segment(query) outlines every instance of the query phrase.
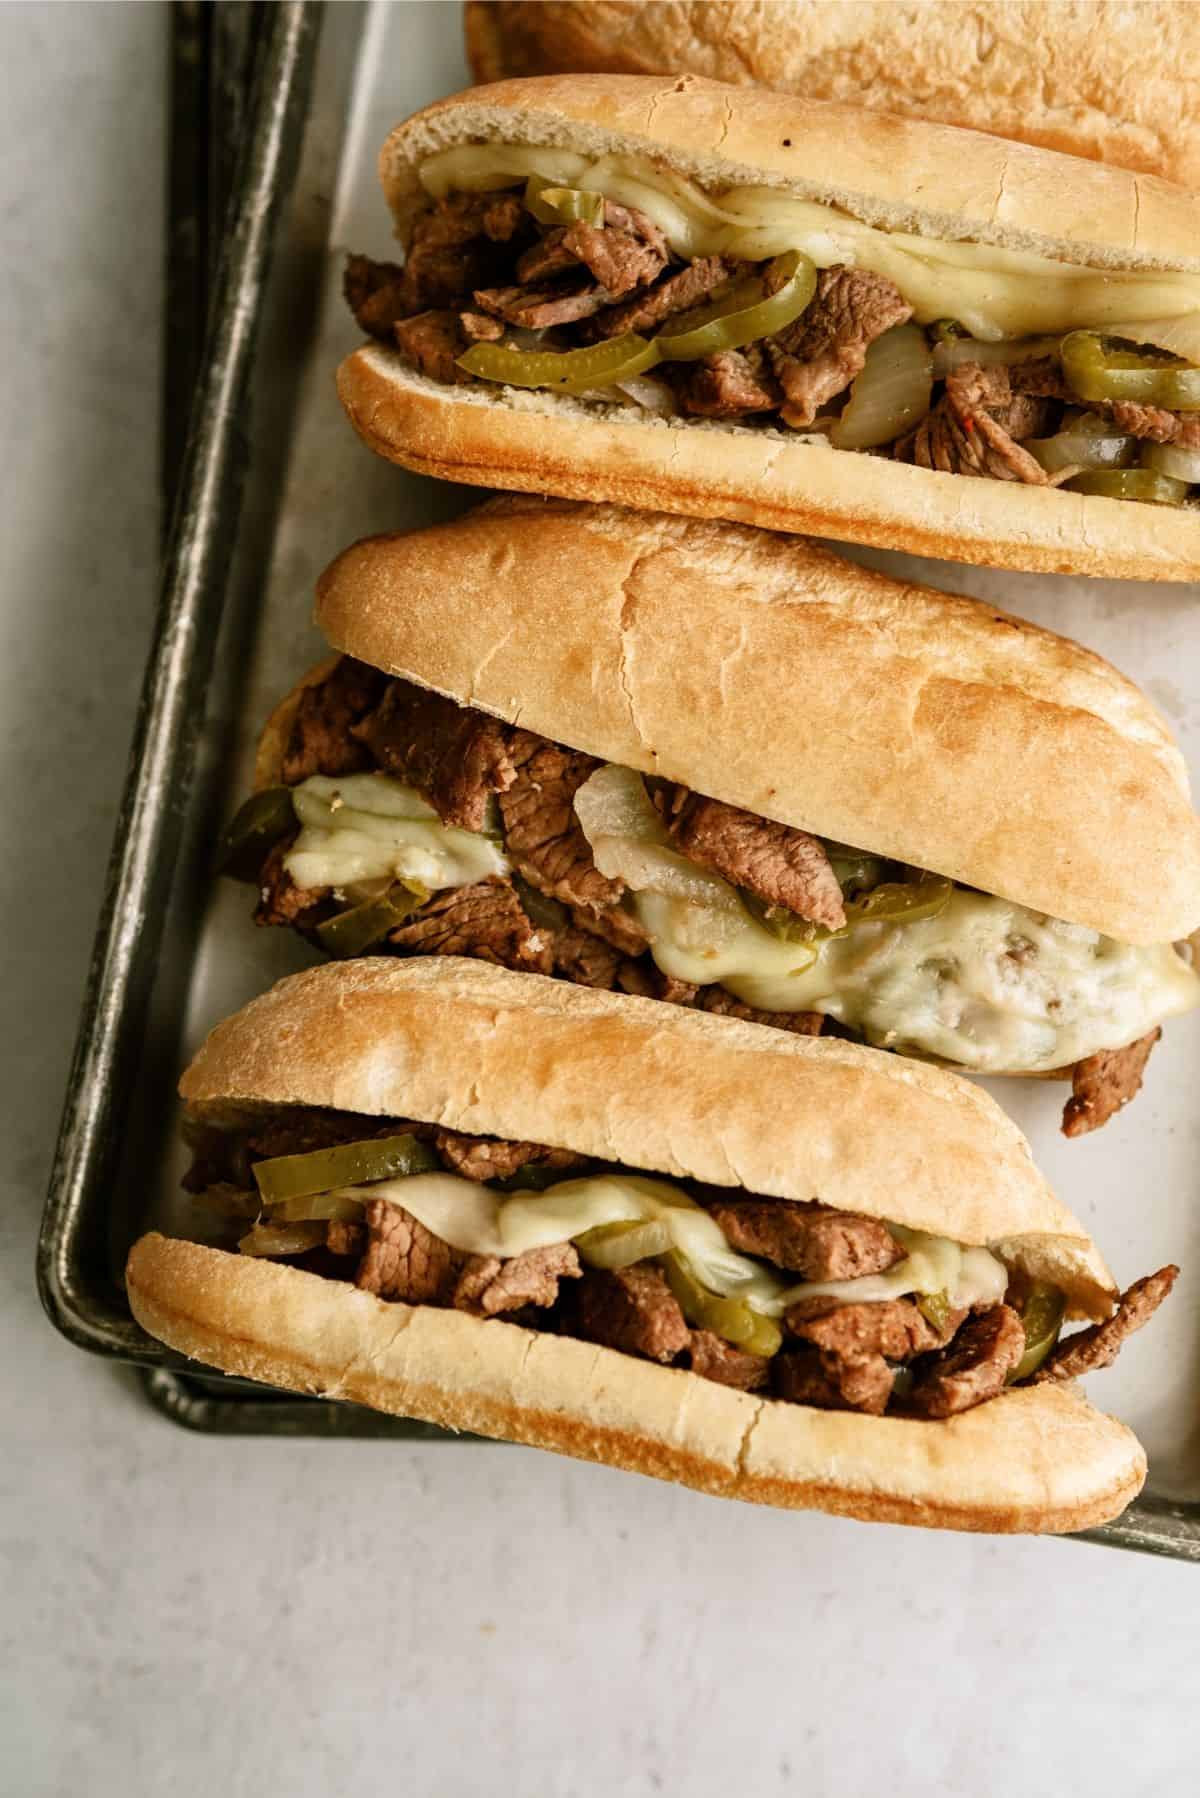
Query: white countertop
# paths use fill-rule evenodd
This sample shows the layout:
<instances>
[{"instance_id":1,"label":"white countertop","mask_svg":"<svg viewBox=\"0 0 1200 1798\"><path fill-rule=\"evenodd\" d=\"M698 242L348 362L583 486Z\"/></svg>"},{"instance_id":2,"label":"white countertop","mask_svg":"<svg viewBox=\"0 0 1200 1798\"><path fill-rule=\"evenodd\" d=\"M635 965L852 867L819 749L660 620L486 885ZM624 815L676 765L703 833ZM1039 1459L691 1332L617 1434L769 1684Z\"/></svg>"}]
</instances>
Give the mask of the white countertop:
<instances>
[{"instance_id":1,"label":"white countertop","mask_svg":"<svg viewBox=\"0 0 1200 1798\"><path fill-rule=\"evenodd\" d=\"M0 1791L20 1795L316 1798L330 1792L518 1795L864 1793L992 1798L1065 1790L1172 1798L1194 1792L1200 1747L1197 1572L1081 1544L940 1537L743 1508L514 1448L207 1438L185 1434L147 1409L134 1378L73 1350L44 1324L33 1286L34 1242L153 605L166 12L160 5L0 6L0 140L5 171L3 329L6 350L0 583L3 779L5 1029L0 1054L10 1181L0 1234L0 1552Z\"/></svg>"}]
</instances>

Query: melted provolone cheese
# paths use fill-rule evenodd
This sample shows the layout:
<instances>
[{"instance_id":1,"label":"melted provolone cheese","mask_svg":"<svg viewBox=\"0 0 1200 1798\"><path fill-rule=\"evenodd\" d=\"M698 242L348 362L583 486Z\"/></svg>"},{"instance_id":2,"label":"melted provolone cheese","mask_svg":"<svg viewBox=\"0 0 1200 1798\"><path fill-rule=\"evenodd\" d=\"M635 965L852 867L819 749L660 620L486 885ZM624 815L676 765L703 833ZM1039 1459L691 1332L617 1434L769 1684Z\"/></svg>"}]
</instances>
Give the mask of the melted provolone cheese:
<instances>
[{"instance_id":1,"label":"melted provolone cheese","mask_svg":"<svg viewBox=\"0 0 1200 1798\"><path fill-rule=\"evenodd\" d=\"M1166 271L1094 270L1034 254L985 244L941 240L879 229L821 203L793 198L772 187L737 187L709 195L683 178L634 157L607 156L594 161L569 150L495 144L453 147L424 162L419 177L431 195L509 187L535 174L554 183L600 192L612 200L639 208L655 220L677 254L687 258L725 253L759 261L793 248L805 252L819 268L846 262L891 278L924 325L946 316L959 320L973 336L994 339L1057 333L1080 328L1119 328L1157 343L1151 325L1170 331L1176 352L1200 361L1200 276Z\"/></svg>"},{"instance_id":2,"label":"melted provolone cheese","mask_svg":"<svg viewBox=\"0 0 1200 1798\"><path fill-rule=\"evenodd\" d=\"M360 881L383 878L408 879L434 891L465 886L509 870L499 844L487 836L442 824L434 810L412 789L381 773L337 777L313 776L292 789L293 806L302 828L284 863L285 870L300 888L323 887L341 889Z\"/></svg>"},{"instance_id":3,"label":"melted provolone cheese","mask_svg":"<svg viewBox=\"0 0 1200 1798\"><path fill-rule=\"evenodd\" d=\"M565 1181L543 1192L503 1193L455 1175L430 1173L375 1183L368 1189L349 1189L353 1197L366 1193L401 1206L434 1234L460 1252L508 1259L533 1249L571 1241L605 1223L659 1221L665 1224L673 1247L684 1256L698 1280L712 1292L745 1300L764 1314L777 1317L800 1298L825 1295L849 1301L877 1301L912 1294L945 1294L956 1307L1002 1300L1009 1278L1004 1263L987 1249L889 1225L909 1253L888 1272L837 1282L790 1282L769 1267L730 1248L715 1218L671 1182L641 1175L603 1174Z\"/></svg>"}]
</instances>

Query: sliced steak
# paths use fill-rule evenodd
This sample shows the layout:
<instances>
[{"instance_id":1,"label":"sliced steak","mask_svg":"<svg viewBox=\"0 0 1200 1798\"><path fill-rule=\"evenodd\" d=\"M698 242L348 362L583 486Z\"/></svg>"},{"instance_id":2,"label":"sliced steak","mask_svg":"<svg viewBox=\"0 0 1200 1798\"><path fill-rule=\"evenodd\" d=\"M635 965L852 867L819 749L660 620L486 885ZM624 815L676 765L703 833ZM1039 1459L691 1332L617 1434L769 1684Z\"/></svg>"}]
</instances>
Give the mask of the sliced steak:
<instances>
[{"instance_id":1,"label":"sliced steak","mask_svg":"<svg viewBox=\"0 0 1200 1798\"><path fill-rule=\"evenodd\" d=\"M853 1364L845 1363L812 1347L780 1351L772 1360L772 1384L776 1395L785 1401L824 1409L855 1410L879 1417L886 1411L892 1392L893 1374L883 1357L871 1356Z\"/></svg>"},{"instance_id":2,"label":"sliced steak","mask_svg":"<svg viewBox=\"0 0 1200 1798\"><path fill-rule=\"evenodd\" d=\"M894 458L939 471L1041 485L1056 485L1079 470L1066 468L1051 478L1030 453L1021 447L1003 419L1027 436L1040 428L1032 408L1043 406L1045 402L1012 392L1005 367L985 369L974 363L962 364L947 377L944 395L917 428L894 445Z\"/></svg>"},{"instance_id":3,"label":"sliced steak","mask_svg":"<svg viewBox=\"0 0 1200 1798\"><path fill-rule=\"evenodd\" d=\"M447 196L416 220L404 268L402 291L403 316L460 303L473 288L482 284L495 269L495 252L491 246L509 241L521 223L522 207L516 194L476 195L462 193Z\"/></svg>"},{"instance_id":4,"label":"sliced steak","mask_svg":"<svg viewBox=\"0 0 1200 1798\"><path fill-rule=\"evenodd\" d=\"M926 1419L942 1419L969 1409L1000 1394L1025 1352L1025 1332L1018 1312L1004 1304L995 1304L973 1314L945 1347L925 1359L917 1368L915 1380L901 1407L906 1415Z\"/></svg>"},{"instance_id":5,"label":"sliced steak","mask_svg":"<svg viewBox=\"0 0 1200 1798\"><path fill-rule=\"evenodd\" d=\"M343 296L360 328L367 334L386 343L392 342L395 323L405 317L410 309L404 269L397 263L373 260L363 255L351 255L347 257L343 278Z\"/></svg>"},{"instance_id":6,"label":"sliced steak","mask_svg":"<svg viewBox=\"0 0 1200 1798\"><path fill-rule=\"evenodd\" d=\"M825 1022L822 1013L797 1011L793 1012L769 1011L747 1005L718 984L700 988L694 1001L697 1009L750 1022L758 1023L799 1035L816 1036L822 1033Z\"/></svg>"},{"instance_id":7,"label":"sliced steak","mask_svg":"<svg viewBox=\"0 0 1200 1798\"><path fill-rule=\"evenodd\" d=\"M506 851L523 877L537 890L586 913L596 913L618 904L624 889L622 883L604 877L595 867L591 848L572 806L576 792L600 764L596 759L581 752L566 749L526 730L513 731L509 747L512 776L500 798Z\"/></svg>"},{"instance_id":8,"label":"sliced steak","mask_svg":"<svg viewBox=\"0 0 1200 1798\"><path fill-rule=\"evenodd\" d=\"M689 1347L690 1330L660 1268L649 1265L635 1265L619 1271L588 1269L570 1295L568 1315L571 1332L594 1342L663 1363L671 1361Z\"/></svg>"},{"instance_id":9,"label":"sliced steak","mask_svg":"<svg viewBox=\"0 0 1200 1798\"><path fill-rule=\"evenodd\" d=\"M367 1246L356 1277L356 1286L381 1298L415 1304L446 1305L452 1301L463 1257L401 1207L382 1199L372 1199L364 1207L364 1224L367 1234Z\"/></svg>"},{"instance_id":10,"label":"sliced steak","mask_svg":"<svg viewBox=\"0 0 1200 1798\"><path fill-rule=\"evenodd\" d=\"M1143 405L1132 402L1115 402L1112 407L1113 420L1120 430L1138 438L1185 448L1200 448L1200 413L1178 413L1159 407Z\"/></svg>"},{"instance_id":11,"label":"sliced steak","mask_svg":"<svg viewBox=\"0 0 1200 1798\"><path fill-rule=\"evenodd\" d=\"M1044 399L1050 399L1070 404L1079 404L1066 381L1060 360L1056 356L1047 355L1009 366L1008 371L1012 392Z\"/></svg>"},{"instance_id":12,"label":"sliced steak","mask_svg":"<svg viewBox=\"0 0 1200 1798\"><path fill-rule=\"evenodd\" d=\"M574 1152L531 1143L473 1136L439 1127L434 1136L434 1147L444 1166L451 1172L477 1183L509 1180L523 1168L533 1165L565 1170L583 1166L586 1158Z\"/></svg>"},{"instance_id":13,"label":"sliced steak","mask_svg":"<svg viewBox=\"0 0 1200 1798\"><path fill-rule=\"evenodd\" d=\"M731 350L708 356L694 363L680 364L672 385L680 405L685 413L716 418L731 418L774 409L781 403L781 391L766 366L761 351L752 356L748 351Z\"/></svg>"},{"instance_id":14,"label":"sliced steak","mask_svg":"<svg viewBox=\"0 0 1200 1798\"><path fill-rule=\"evenodd\" d=\"M549 936L532 925L509 881L494 877L485 881L436 894L413 918L390 933L387 942L397 952L469 956L512 968L550 972Z\"/></svg>"},{"instance_id":15,"label":"sliced steak","mask_svg":"<svg viewBox=\"0 0 1200 1798\"><path fill-rule=\"evenodd\" d=\"M1133 1284L1121 1297L1114 1315L1103 1323L1091 1326L1063 1340L1055 1347L1034 1376L1034 1383L1072 1379L1111 1365L1126 1340L1145 1324L1172 1290L1179 1271L1177 1266L1169 1265Z\"/></svg>"},{"instance_id":16,"label":"sliced steak","mask_svg":"<svg viewBox=\"0 0 1200 1798\"><path fill-rule=\"evenodd\" d=\"M523 253L516 265L515 272L518 284L535 284L569 270L579 270L579 260L566 245L567 227L559 226L549 230Z\"/></svg>"},{"instance_id":17,"label":"sliced steak","mask_svg":"<svg viewBox=\"0 0 1200 1798\"><path fill-rule=\"evenodd\" d=\"M505 335L502 323L497 319L475 311L465 310L458 314L460 328L464 337L471 343L498 341Z\"/></svg>"},{"instance_id":18,"label":"sliced steak","mask_svg":"<svg viewBox=\"0 0 1200 1798\"><path fill-rule=\"evenodd\" d=\"M643 333L652 330L668 317L695 306L726 283L743 265L733 259L718 256L697 259L638 295L606 310L595 320L590 333L594 338L609 338L627 332Z\"/></svg>"},{"instance_id":19,"label":"sliced steak","mask_svg":"<svg viewBox=\"0 0 1200 1798\"><path fill-rule=\"evenodd\" d=\"M473 296L476 307L517 327L536 330L573 323L592 317L608 303L604 290L591 284L568 291L521 286L509 286L475 290Z\"/></svg>"},{"instance_id":20,"label":"sliced steak","mask_svg":"<svg viewBox=\"0 0 1200 1798\"><path fill-rule=\"evenodd\" d=\"M489 796L511 785L516 773L510 752L511 728L490 716L396 678L388 683L379 703L352 728L355 741L385 772L418 789L435 809L443 823L481 832L487 825Z\"/></svg>"},{"instance_id":21,"label":"sliced steak","mask_svg":"<svg viewBox=\"0 0 1200 1798\"><path fill-rule=\"evenodd\" d=\"M798 429L810 426L824 404L843 392L863 369L868 346L887 330L910 319L913 312L893 282L883 276L842 264L820 271L814 297L800 318L766 343L772 367L786 398L785 422Z\"/></svg>"},{"instance_id":22,"label":"sliced steak","mask_svg":"<svg viewBox=\"0 0 1200 1798\"><path fill-rule=\"evenodd\" d=\"M840 1211L816 1203L752 1197L730 1197L708 1186L698 1194L734 1249L762 1258L809 1281L840 1281L885 1271L905 1258L906 1250L878 1220Z\"/></svg>"},{"instance_id":23,"label":"sliced steak","mask_svg":"<svg viewBox=\"0 0 1200 1798\"><path fill-rule=\"evenodd\" d=\"M597 227L582 221L574 223L566 229L562 246L585 266L611 299L618 300L640 287L645 287L661 274L667 263L667 251L661 232L640 214L651 235L619 228L608 223L607 211L605 226Z\"/></svg>"},{"instance_id":24,"label":"sliced steak","mask_svg":"<svg viewBox=\"0 0 1200 1798\"><path fill-rule=\"evenodd\" d=\"M692 1329L688 1362L692 1372L721 1384L747 1391L756 1391L766 1387L770 1374L770 1358L743 1351L709 1330Z\"/></svg>"},{"instance_id":25,"label":"sliced steak","mask_svg":"<svg viewBox=\"0 0 1200 1798\"><path fill-rule=\"evenodd\" d=\"M571 981L601 990L615 990L627 959L623 952L599 936L586 923L579 926L571 925L554 933L551 943L554 971Z\"/></svg>"},{"instance_id":26,"label":"sliced steak","mask_svg":"<svg viewBox=\"0 0 1200 1798\"><path fill-rule=\"evenodd\" d=\"M330 1220L327 1227L326 1247L331 1254L342 1257L362 1257L367 1245L367 1232L364 1225L340 1220Z\"/></svg>"},{"instance_id":27,"label":"sliced steak","mask_svg":"<svg viewBox=\"0 0 1200 1798\"><path fill-rule=\"evenodd\" d=\"M791 1307L784 1317L788 1332L824 1352L847 1362L878 1355L892 1362L903 1362L940 1346L939 1334L911 1299L848 1303L832 1298L813 1298Z\"/></svg>"},{"instance_id":28,"label":"sliced steak","mask_svg":"<svg viewBox=\"0 0 1200 1798\"><path fill-rule=\"evenodd\" d=\"M386 675L353 658L343 655L323 681L302 688L283 755L280 773L284 784L295 785L315 774L335 776L369 770L372 760L369 750L353 734L355 726L377 705L387 686Z\"/></svg>"},{"instance_id":29,"label":"sliced steak","mask_svg":"<svg viewBox=\"0 0 1200 1798\"><path fill-rule=\"evenodd\" d=\"M688 859L759 896L767 905L778 905L804 918L836 930L846 922L842 891L821 842L806 832L766 819L744 809L690 792L686 787L666 782L655 782L652 794L674 843Z\"/></svg>"},{"instance_id":30,"label":"sliced steak","mask_svg":"<svg viewBox=\"0 0 1200 1798\"><path fill-rule=\"evenodd\" d=\"M577 1278L582 1271L574 1246L568 1242L541 1247L504 1260L493 1257L467 1256L454 1288L452 1301L455 1307L492 1316L529 1306L548 1307L556 1303L559 1296L559 1281L564 1278Z\"/></svg>"},{"instance_id":31,"label":"sliced steak","mask_svg":"<svg viewBox=\"0 0 1200 1798\"><path fill-rule=\"evenodd\" d=\"M329 888L300 888L285 867L284 862L293 845L293 839L275 845L268 853L260 873L259 900L254 915L255 924L266 926L289 926L301 929L312 927L324 918L330 897Z\"/></svg>"},{"instance_id":32,"label":"sliced steak","mask_svg":"<svg viewBox=\"0 0 1200 1798\"><path fill-rule=\"evenodd\" d=\"M395 341L418 372L442 384L461 384L471 381L473 377L457 366L457 359L468 346L456 312L444 309L427 311L397 322L394 327Z\"/></svg>"},{"instance_id":33,"label":"sliced steak","mask_svg":"<svg viewBox=\"0 0 1200 1798\"><path fill-rule=\"evenodd\" d=\"M1161 1035L1161 1026L1126 1047L1113 1051L1100 1051L1076 1063L1072 1070L1072 1096L1064 1108L1062 1130L1070 1138L1081 1136L1102 1126L1139 1092L1150 1054Z\"/></svg>"}]
</instances>

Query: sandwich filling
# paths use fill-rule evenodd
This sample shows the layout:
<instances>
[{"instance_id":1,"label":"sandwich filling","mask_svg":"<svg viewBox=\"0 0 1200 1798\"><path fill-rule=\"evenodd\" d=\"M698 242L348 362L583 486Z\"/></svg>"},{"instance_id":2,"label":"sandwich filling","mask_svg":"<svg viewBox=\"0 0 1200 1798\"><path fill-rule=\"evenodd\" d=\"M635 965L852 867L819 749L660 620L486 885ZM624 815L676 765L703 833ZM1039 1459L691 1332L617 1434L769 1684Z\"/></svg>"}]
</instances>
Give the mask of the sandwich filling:
<instances>
[{"instance_id":1,"label":"sandwich filling","mask_svg":"<svg viewBox=\"0 0 1200 1798\"><path fill-rule=\"evenodd\" d=\"M1063 1126L1073 1136L1102 1125L1136 1091L1162 1021L1200 1002L1200 979L1174 945L1130 946L915 868L903 866L596 759L343 657L331 672L302 691L283 752L280 786L254 795L234 822L227 851L230 869L260 886L259 922L294 925L332 955L440 953L469 956L814 1034L830 1028L880 1046L986 1073L1072 1070L1073 1088Z\"/></svg>"},{"instance_id":2,"label":"sandwich filling","mask_svg":"<svg viewBox=\"0 0 1200 1798\"><path fill-rule=\"evenodd\" d=\"M195 1158L184 1184L239 1231L241 1252L284 1260L392 1301L447 1307L580 1338L747 1390L822 1408L938 1420L984 1403L1015 1382L1068 1379L1106 1365L1169 1293L1178 1270L1169 1266L1130 1287L1110 1319L1059 1340L1067 1305L1064 1293L1023 1271L1018 1242L1001 1254L820 1204L763 1197L599 1164L557 1147L471 1136L434 1125L292 1106L219 1119L193 1114L186 1127Z\"/></svg>"},{"instance_id":3,"label":"sandwich filling","mask_svg":"<svg viewBox=\"0 0 1200 1798\"><path fill-rule=\"evenodd\" d=\"M872 453L934 470L1171 505L1189 504L1200 481L1200 277L1168 271L1100 271L986 244L944 241L883 230L831 207L759 186L710 193L656 163L625 156L590 157L560 148L475 144L446 149L419 169L427 206L415 217L405 266L350 257L345 295L362 329L399 349L418 371L439 383L573 396L584 405L792 434L832 448Z\"/></svg>"}]
</instances>

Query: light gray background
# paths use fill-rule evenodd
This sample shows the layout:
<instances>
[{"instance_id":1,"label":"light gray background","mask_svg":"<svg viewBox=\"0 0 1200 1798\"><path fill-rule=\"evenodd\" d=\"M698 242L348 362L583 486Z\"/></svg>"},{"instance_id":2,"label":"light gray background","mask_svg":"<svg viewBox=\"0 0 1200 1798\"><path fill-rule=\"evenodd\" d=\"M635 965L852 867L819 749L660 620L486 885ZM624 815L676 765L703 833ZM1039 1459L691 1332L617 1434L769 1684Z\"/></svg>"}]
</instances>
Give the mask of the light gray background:
<instances>
[{"instance_id":1,"label":"light gray background","mask_svg":"<svg viewBox=\"0 0 1200 1798\"><path fill-rule=\"evenodd\" d=\"M1200 1731L1196 1572L1075 1544L944 1538L743 1509L520 1450L373 1443L307 1444L191 1438L147 1411L130 1379L71 1350L42 1321L33 1286L34 1241L153 603L166 15L152 5L0 5L0 164L3 168L3 479L0 483L0 677L4 1012L0 1068L9 1192L0 1219L0 1792L248 1798L374 1791L457 1794L847 1793L1037 1795L1057 1790L1174 1796L1196 1792Z\"/></svg>"}]
</instances>

